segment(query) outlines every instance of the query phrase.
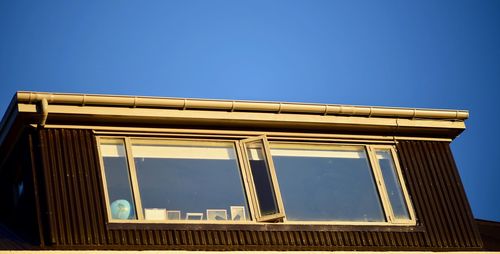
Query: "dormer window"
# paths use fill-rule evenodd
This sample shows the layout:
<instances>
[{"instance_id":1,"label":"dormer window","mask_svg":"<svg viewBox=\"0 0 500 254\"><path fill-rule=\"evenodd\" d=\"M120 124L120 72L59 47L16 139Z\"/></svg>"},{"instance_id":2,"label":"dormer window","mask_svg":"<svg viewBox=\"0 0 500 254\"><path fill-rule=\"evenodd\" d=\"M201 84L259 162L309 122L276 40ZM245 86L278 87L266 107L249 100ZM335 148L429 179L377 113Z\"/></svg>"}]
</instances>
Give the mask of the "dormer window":
<instances>
[{"instance_id":1,"label":"dormer window","mask_svg":"<svg viewBox=\"0 0 500 254\"><path fill-rule=\"evenodd\" d=\"M450 147L450 142L464 130L468 111L278 102L269 102L53 93L17 92L2 122L1 153L4 157L0 169L2 215L7 247L13 243L23 249L44 250L73 249L151 251L325 251L481 251L488 246L477 230Z\"/></svg>"},{"instance_id":2,"label":"dormer window","mask_svg":"<svg viewBox=\"0 0 500 254\"><path fill-rule=\"evenodd\" d=\"M99 142L108 209L108 216L111 222L141 221L159 223L300 223L311 223L395 225L415 225L415 216L400 172L394 147L389 145L319 143L302 140L295 142L270 141L264 136L244 139L220 140L207 138L200 139L119 137L98 137Z\"/></svg>"}]
</instances>

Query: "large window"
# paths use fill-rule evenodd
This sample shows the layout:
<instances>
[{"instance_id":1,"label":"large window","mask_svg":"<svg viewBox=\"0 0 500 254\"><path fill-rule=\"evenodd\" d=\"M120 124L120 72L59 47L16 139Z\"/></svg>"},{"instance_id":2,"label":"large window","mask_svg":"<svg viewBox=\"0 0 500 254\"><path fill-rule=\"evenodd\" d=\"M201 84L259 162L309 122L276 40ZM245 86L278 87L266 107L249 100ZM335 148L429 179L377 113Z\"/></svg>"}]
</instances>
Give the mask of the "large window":
<instances>
[{"instance_id":1,"label":"large window","mask_svg":"<svg viewBox=\"0 0 500 254\"><path fill-rule=\"evenodd\" d=\"M330 223L353 224L394 224L415 225L415 216L400 171L394 147L390 145L323 144L307 142L269 142L265 136L245 139L223 140L199 139L195 140L181 139L152 139L128 137L99 137L99 141L109 218L116 222L139 221L157 222L200 223L207 221L211 223Z\"/></svg>"},{"instance_id":2,"label":"large window","mask_svg":"<svg viewBox=\"0 0 500 254\"><path fill-rule=\"evenodd\" d=\"M291 221L357 221L380 222L385 221L384 213L372 170L365 150L363 146L285 145L278 144L271 146L271 153L273 158L287 217Z\"/></svg>"}]
</instances>

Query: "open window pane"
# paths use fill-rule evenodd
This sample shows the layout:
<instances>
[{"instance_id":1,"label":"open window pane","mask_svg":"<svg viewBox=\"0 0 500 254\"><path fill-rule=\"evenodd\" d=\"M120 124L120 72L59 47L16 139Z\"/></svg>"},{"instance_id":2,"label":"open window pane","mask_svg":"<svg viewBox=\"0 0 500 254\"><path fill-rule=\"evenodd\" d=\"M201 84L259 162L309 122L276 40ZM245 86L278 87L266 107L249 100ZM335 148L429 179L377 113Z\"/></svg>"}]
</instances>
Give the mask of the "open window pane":
<instances>
[{"instance_id":1,"label":"open window pane","mask_svg":"<svg viewBox=\"0 0 500 254\"><path fill-rule=\"evenodd\" d=\"M246 150L254 183L260 210L260 215L263 216L271 215L279 213L279 209L274 188L270 170L268 162L266 158L264 149L261 139L256 141L247 143L246 146Z\"/></svg>"},{"instance_id":2,"label":"open window pane","mask_svg":"<svg viewBox=\"0 0 500 254\"><path fill-rule=\"evenodd\" d=\"M123 141L119 140L102 140L100 147L102 158L103 156L104 169L106 180L107 191L110 204L107 204L110 206L112 219L119 219L123 220L132 219L136 219L135 204L132 193L130 179L128 164Z\"/></svg>"},{"instance_id":3,"label":"open window pane","mask_svg":"<svg viewBox=\"0 0 500 254\"><path fill-rule=\"evenodd\" d=\"M364 147L348 146L350 147L322 145L309 146L290 144L271 144L271 153L274 163L287 218L290 221L354 221L381 222L385 221L385 217L373 175Z\"/></svg>"},{"instance_id":4,"label":"open window pane","mask_svg":"<svg viewBox=\"0 0 500 254\"><path fill-rule=\"evenodd\" d=\"M403 193L401 186L394 163L394 161L392 157L391 150L377 150L376 153L377 159L384 179L385 185L395 219L398 220L409 220L410 218L408 210Z\"/></svg>"},{"instance_id":5,"label":"open window pane","mask_svg":"<svg viewBox=\"0 0 500 254\"><path fill-rule=\"evenodd\" d=\"M222 221L226 220L239 221L250 219L239 166L233 143L198 141L158 141L138 140L132 142L132 153L134 159L142 206L145 220L217 220Z\"/></svg>"}]
</instances>

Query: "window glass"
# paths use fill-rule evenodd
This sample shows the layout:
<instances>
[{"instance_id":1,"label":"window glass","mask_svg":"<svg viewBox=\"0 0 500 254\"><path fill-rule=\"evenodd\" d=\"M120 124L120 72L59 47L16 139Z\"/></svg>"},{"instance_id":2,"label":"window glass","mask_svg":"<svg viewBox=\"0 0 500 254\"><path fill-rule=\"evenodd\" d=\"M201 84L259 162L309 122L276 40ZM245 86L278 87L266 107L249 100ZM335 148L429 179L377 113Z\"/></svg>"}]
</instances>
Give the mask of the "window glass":
<instances>
[{"instance_id":1,"label":"window glass","mask_svg":"<svg viewBox=\"0 0 500 254\"><path fill-rule=\"evenodd\" d=\"M395 219L400 220L406 220L410 219L408 210L403 194L401 186L395 167L393 158L390 150L377 150L376 153L377 159L384 179L385 185L391 205Z\"/></svg>"},{"instance_id":2,"label":"window glass","mask_svg":"<svg viewBox=\"0 0 500 254\"><path fill-rule=\"evenodd\" d=\"M271 177L269 170L268 163L266 159L263 146L261 140L249 143L246 147L252 175L255 186L258 201L260 209L261 216L271 215L279 212L278 205L276 199Z\"/></svg>"},{"instance_id":3,"label":"window glass","mask_svg":"<svg viewBox=\"0 0 500 254\"><path fill-rule=\"evenodd\" d=\"M239 167L233 143L196 141L153 141L132 141L132 152L134 160L144 216L145 220L250 220Z\"/></svg>"},{"instance_id":4,"label":"window glass","mask_svg":"<svg viewBox=\"0 0 500 254\"><path fill-rule=\"evenodd\" d=\"M355 221L378 222L386 221L370 165L364 147L348 147L320 145L311 146L290 144L271 144L271 151L283 201L287 220L292 221Z\"/></svg>"},{"instance_id":5,"label":"window glass","mask_svg":"<svg viewBox=\"0 0 500 254\"><path fill-rule=\"evenodd\" d=\"M128 164L123 141L119 140L102 140L100 148L103 159L107 190L110 204L109 204L111 211L111 215L113 219L136 219L135 206L131 188Z\"/></svg>"},{"instance_id":6,"label":"window glass","mask_svg":"<svg viewBox=\"0 0 500 254\"><path fill-rule=\"evenodd\" d=\"M386 222L398 224L412 222L411 205L407 201L396 163L392 146L368 145L340 145L305 143L270 143L264 136L240 141L244 157L238 159L235 146L238 142L224 141L172 139L120 138L100 137L100 150L104 168L103 175L108 196L110 218L118 220L192 221L196 220L213 221L271 221L313 221L336 222ZM242 171L247 175L250 186L244 186ZM256 216L250 214L249 201L255 206ZM245 168L241 171L239 162L244 163ZM247 201L247 189L251 200Z\"/></svg>"}]
</instances>

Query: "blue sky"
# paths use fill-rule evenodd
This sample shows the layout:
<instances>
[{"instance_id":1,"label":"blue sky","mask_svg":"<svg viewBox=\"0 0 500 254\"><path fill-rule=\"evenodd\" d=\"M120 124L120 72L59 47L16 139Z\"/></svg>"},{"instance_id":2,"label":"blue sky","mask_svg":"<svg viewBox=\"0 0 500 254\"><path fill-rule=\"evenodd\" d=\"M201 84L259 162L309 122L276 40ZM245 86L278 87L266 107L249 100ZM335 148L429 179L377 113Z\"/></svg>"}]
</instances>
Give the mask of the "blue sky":
<instances>
[{"instance_id":1,"label":"blue sky","mask_svg":"<svg viewBox=\"0 0 500 254\"><path fill-rule=\"evenodd\" d=\"M500 221L500 148L499 119L500 101L500 1L447 0L393 1L316 1L312 0L294 1L135 1L119 0L97 1L21 1L0 0L0 112L4 112L16 90L141 95L227 99L271 100L366 105L468 109L471 115L467 123L468 129L451 144L475 217Z\"/></svg>"}]
</instances>

